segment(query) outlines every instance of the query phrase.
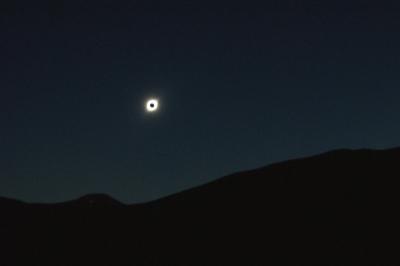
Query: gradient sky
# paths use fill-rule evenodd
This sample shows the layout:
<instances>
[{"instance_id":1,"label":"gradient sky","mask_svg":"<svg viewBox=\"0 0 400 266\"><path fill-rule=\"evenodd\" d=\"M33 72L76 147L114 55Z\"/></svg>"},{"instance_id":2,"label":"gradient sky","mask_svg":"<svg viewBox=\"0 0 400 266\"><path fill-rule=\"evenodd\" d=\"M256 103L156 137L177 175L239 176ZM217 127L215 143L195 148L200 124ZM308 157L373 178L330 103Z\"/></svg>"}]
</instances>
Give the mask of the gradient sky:
<instances>
[{"instance_id":1,"label":"gradient sky","mask_svg":"<svg viewBox=\"0 0 400 266\"><path fill-rule=\"evenodd\" d=\"M304 1L286 0L264 1L178 1L174 0L112 1L20 1L2 0L0 7L0 195L30 201L50 202L67 200L89 193L107 193L124 202L146 201L204 183L233 172L263 166L274 162L340 148L388 148L400 145L400 4L399 0L387 1ZM159 113L150 116L144 112L144 100L153 95L159 97L162 105Z\"/></svg>"}]
</instances>

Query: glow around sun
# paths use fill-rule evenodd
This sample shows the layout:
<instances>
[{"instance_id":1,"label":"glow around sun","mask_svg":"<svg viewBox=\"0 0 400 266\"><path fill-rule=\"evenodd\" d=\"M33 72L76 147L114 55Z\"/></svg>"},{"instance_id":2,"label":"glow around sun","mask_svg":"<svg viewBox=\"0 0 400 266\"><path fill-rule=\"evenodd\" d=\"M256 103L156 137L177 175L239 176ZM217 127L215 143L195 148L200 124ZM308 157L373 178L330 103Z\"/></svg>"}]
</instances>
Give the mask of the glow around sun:
<instances>
[{"instance_id":1,"label":"glow around sun","mask_svg":"<svg viewBox=\"0 0 400 266\"><path fill-rule=\"evenodd\" d=\"M152 99L147 100L146 105L146 111L152 113L157 111L159 107L159 100L157 99L152 98Z\"/></svg>"}]
</instances>

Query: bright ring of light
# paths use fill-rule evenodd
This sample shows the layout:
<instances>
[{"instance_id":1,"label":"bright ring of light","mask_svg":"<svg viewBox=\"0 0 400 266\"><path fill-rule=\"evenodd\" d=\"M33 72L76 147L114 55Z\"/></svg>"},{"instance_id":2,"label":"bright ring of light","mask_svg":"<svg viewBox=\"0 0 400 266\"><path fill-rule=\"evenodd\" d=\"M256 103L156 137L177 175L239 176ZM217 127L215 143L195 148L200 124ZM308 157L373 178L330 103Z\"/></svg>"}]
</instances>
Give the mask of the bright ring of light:
<instances>
[{"instance_id":1,"label":"bright ring of light","mask_svg":"<svg viewBox=\"0 0 400 266\"><path fill-rule=\"evenodd\" d=\"M146 104L146 108L147 112L153 112L157 111L158 107L159 104L157 99L152 99L148 100Z\"/></svg>"}]
</instances>

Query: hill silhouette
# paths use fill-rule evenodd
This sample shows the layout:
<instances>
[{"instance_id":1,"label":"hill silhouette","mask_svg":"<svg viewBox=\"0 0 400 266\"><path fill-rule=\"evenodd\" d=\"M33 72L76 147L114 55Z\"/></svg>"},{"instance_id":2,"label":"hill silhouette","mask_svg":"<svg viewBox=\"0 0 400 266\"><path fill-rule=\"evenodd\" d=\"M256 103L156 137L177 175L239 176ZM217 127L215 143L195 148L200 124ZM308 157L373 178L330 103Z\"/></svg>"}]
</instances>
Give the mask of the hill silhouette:
<instances>
[{"instance_id":1,"label":"hill silhouette","mask_svg":"<svg viewBox=\"0 0 400 266\"><path fill-rule=\"evenodd\" d=\"M106 195L99 194L89 195L65 203L49 204L31 204L0 197L0 265L237 265L318 264L341 265L368 264L393 265L400 261L398 254L400 249L398 208L399 204L400 148L386 150L339 150L315 156L275 164L255 170L238 173L224 177L208 184L144 204L125 205Z\"/></svg>"}]
</instances>

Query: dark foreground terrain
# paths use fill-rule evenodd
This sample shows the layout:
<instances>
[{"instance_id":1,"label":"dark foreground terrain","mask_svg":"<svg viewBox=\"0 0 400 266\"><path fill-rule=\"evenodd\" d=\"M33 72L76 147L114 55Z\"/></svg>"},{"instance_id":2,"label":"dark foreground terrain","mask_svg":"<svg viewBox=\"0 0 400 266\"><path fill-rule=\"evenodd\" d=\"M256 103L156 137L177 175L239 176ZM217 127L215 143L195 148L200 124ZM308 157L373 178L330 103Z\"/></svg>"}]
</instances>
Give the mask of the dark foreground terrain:
<instances>
[{"instance_id":1,"label":"dark foreground terrain","mask_svg":"<svg viewBox=\"0 0 400 266\"><path fill-rule=\"evenodd\" d=\"M0 265L58 266L72 265L263 265L324 263L330 265L344 265L365 264L394 265L400 262L399 206L400 200L400 148L382 151L364 150L340 150L308 158L284 162L255 170L227 176L209 184L149 203L137 205L124 205L105 195L89 195L73 201L57 204L29 204L4 198L0 199Z\"/></svg>"}]
</instances>

